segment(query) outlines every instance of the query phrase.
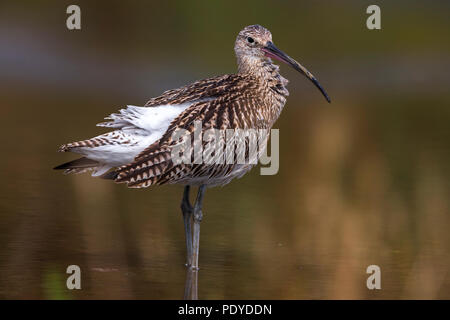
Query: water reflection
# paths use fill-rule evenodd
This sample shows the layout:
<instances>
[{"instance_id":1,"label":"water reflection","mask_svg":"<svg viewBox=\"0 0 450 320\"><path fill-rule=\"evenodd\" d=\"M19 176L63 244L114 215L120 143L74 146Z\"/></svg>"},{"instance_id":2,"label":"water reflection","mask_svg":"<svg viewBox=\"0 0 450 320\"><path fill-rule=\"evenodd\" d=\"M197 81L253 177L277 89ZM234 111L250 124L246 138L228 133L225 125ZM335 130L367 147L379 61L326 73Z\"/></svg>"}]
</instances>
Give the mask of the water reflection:
<instances>
[{"instance_id":1,"label":"water reflection","mask_svg":"<svg viewBox=\"0 0 450 320\"><path fill-rule=\"evenodd\" d=\"M182 297L186 300L198 300L198 275L199 271L197 270L193 270L189 268L187 268L186 275L186 279L184 297Z\"/></svg>"}]
</instances>

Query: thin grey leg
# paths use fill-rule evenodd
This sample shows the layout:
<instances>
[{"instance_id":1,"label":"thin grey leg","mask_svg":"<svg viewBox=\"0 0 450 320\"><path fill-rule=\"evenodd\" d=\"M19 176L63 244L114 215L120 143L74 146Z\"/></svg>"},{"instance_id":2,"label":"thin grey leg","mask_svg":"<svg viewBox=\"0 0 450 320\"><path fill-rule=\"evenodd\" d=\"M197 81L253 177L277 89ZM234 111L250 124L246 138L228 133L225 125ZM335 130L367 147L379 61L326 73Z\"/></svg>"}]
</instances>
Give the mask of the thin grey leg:
<instances>
[{"instance_id":1,"label":"thin grey leg","mask_svg":"<svg viewBox=\"0 0 450 320\"><path fill-rule=\"evenodd\" d=\"M198 272L195 270L190 269L192 268L187 268L186 273L186 279L184 297L185 300L197 300L198 298Z\"/></svg>"},{"instance_id":2,"label":"thin grey leg","mask_svg":"<svg viewBox=\"0 0 450 320\"><path fill-rule=\"evenodd\" d=\"M189 200L190 185L185 186L182 200L181 204L181 208L183 216L186 242L187 252L186 258L187 260L186 264L189 268L192 264L192 254L193 250L192 243L192 220L193 208Z\"/></svg>"},{"instance_id":3,"label":"thin grey leg","mask_svg":"<svg viewBox=\"0 0 450 320\"><path fill-rule=\"evenodd\" d=\"M194 207L194 213L193 240L193 244L192 263L191 268L194 270L198 270L199 245L200 233L200 224L202 220L202 205L204 194L206 189L206 185L201 185L198 190L196 201Z\"/></svg>"}]
</instances>

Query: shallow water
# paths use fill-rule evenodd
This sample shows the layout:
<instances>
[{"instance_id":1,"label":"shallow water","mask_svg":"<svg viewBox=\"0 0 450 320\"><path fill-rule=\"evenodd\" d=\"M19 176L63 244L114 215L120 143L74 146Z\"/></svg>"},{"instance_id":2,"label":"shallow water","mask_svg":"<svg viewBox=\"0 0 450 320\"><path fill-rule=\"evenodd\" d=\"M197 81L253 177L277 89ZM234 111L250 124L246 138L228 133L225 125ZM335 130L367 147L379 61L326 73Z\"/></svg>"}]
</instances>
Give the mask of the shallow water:
<instances>
[{"instance_id":1,"label":"shallow water","mask_svg":"<svg viewBox=\"0 0 450 320\"><path fill-rule=\"evenodd\" d=\"M443 52L441 40L418 33L414 44L426 49L414 51L390 32L375 38L373 47L363 40L363 31L356 29L337 43L328 34L329 47L316 57L313 47L325 46L327 42L308 36L311 47L303 48L288 42L289 34L280 35L278 44L296 58L295 52L306 52L304 59L329 93L333 102L328 106L315 88L295 73L282 66L283 74L291 80L288 103L275 127L280 129L280 170L276 176L260 176L258 167L242 178L224 187L207 190L204 203L198 279L198 299L313 299L450 298L449 172L450 150L448 76L449 55ZM196 79L234 70L231 46L235 33L225 45L211 38L216 47L200 47L209 32L198 22L183 21L190 27L182 57L172 50L173 43L161 35L150 39L162 47L149 47L148 32L128 22L128 16L142 11L137 4L102 15L99 7L90 13L99 19L83 32L71 34L57 28L62 20L53 14L64 9L51 7L46 21L38 20L30 8L28 20L19 15L22 9L11 4L15 20L2 17L0 24L10 23L0 39L1 82L2 156L0 162L0 298L71 299L182 299L186 286L185 249L182 217L179 206L183 190L181 186L166 186L136 190L85 175L65 176L50 169L74 156L55 152L60 144L96 135L104 131L93 125L126 104L142 104L151 96ZM81 290L66 290L66 267L77 264L81 269ZM367 290L368 265L378 265L381 269L381 290ZM438 16L433 18L434 27L424 31L437 35L447 32ZM318 34L338 25L333 20L317 30ZM183 29L172 26L165 31L167 35L178 35ZM280 29L284 20L312 24L312 19L280 19ZM311 4L308 9L313 17L323 11ZM362 48L340 49L355 42L360 41ZM350 21L355 21L356 12L349 8ZM208 51L216 52L220 59L210 59ZM117 19L123 23L125 29L114 28ZM196 61L192 66L179 61ZM407 30L395 29L401 36ZM29 21L39 21L30 28Z\"/></svg>"},{"instance_id":2,"label":"shallow water","mask_svg":"<svg viewBox=\"0 0 450 320\"><path fill-rule=\"evenodd\" d=\"M441 118L440 109L430 107L423 116L420 105L357 108L343 107L336 103L332 108L297 108L291 99L280 121L280 172L274 176L260 176L258 167L245 177L222 188L207 189L201 237L200 270L198 276L198 297L210 299L236 298L241 299L380 298L449 298L450 288L448 269L450 261L448 227L448 139L440 134L447 130L448 118ZM75 118L66 123L45 117L45 108L37 121L21 112L14 104L27 105L25 97L12 103L8 115L13 121L4 124L21 143L6 143L3 149L10 155L1 159L2 173L0 243L0 295L4 298L105 298L174 299L183 298L186 275L184 264L185 250L182 216L179 208L182 186L167 186L136 190L85 175L65 176L51 170L53 166L73 156L54 152L60 143L97 132L90 119ZM65 286L67 265L78 264L82 271L82 291L68 291ZM373 264L380 266L382 273L382 291L369 291L366 287L366 267ZM408 119L399 125L397 112ZM420 128L424 121L429 121L429 126ZM22 130L13 129L20 122ZM417 131L403 131L414 126Z\"/></svg>"}]
</instances>

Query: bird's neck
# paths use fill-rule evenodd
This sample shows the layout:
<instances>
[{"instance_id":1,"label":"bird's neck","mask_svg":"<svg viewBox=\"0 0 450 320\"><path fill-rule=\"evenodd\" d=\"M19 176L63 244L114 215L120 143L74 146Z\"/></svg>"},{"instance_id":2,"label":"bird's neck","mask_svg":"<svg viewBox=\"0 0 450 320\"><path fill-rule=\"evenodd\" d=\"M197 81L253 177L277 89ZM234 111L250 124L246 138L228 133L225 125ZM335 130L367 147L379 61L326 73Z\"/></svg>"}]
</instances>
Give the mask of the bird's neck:
<instances>
[{"instance_id":1,"label":"bird's neck","mask_svg":"<svg viewBox=\"0 0 450 320\"><path fill-rule=\"evenodd\" d=\"M276 93L277 93L286 97L290 94L289 93L286 88L288 80L281 76L279 72L279 66L272 63L272 60L268 58L257 58L249 56L243 56L238 58L238 73L243 74L249 74L261 81L268 87L274 89Z\"/></svg>"},{"instance_id":2,"label":"bird's neck","mask_svg":"<svg viewBox=\"0 0 450 320\"><path fill-rule=\"evenodd\" d=\"M261 95L264 102L257 106L260 113L265 115L263 123L259 126L266 128L271 128L274 123L278 118L284 106L289 93L286 87L288 82L288 80L281 76L279 72L279 66L272 63L270 59L249 60L250 59L238 59L238 70L239 74L242 74L258 80L260 84L260 88L264 93Z\"/></svg>"}]
</instances>

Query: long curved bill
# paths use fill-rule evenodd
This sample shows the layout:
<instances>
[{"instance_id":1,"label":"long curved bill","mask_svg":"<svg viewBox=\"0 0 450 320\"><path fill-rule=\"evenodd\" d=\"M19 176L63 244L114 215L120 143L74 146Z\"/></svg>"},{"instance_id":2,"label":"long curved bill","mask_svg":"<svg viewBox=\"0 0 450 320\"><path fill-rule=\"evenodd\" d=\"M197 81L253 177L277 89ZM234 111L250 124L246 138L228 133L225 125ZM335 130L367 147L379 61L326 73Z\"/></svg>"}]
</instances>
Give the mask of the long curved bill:
<instances>
[{"instance_id":1,"label":"long curved bill","mask_svg":"<svg viewBox=\"0 0 450 320\"><path fill-rule=\"evenodd\" d=\"M262 48L266 56L286 63L304 75L311 80L314 84L321 92L328 102L330 103L331 101L328 95L315 77L304 67L275 46L272 42L268 42L265 47Z\"/></svg>"}]
</instances>

